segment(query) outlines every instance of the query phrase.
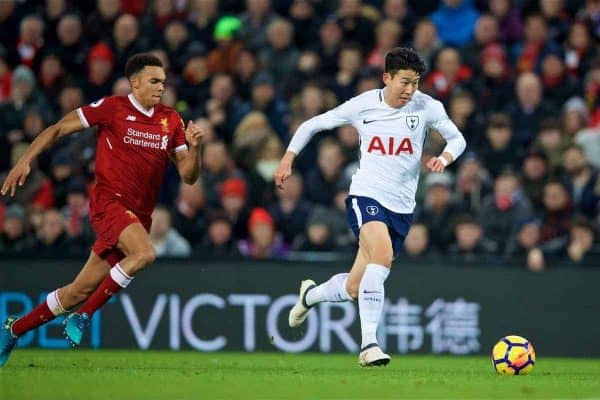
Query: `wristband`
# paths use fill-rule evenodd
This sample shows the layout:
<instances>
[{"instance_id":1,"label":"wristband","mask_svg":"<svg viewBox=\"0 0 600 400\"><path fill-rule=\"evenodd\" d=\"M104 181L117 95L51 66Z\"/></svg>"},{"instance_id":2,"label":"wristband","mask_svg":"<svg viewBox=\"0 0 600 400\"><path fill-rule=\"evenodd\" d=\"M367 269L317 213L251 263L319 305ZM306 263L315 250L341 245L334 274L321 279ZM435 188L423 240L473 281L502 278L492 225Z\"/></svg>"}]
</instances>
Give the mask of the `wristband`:
<instances>
[{"instance_id":1,"label":"wristband","mask_svg":"<svg viewBox=\"0 0 600 400\"><path fill-rule=\"evenodd\" d=\"M445 168L446 167L447 167L449 163L448 162L446 158L441 156L436 157L438 158Z\"/></svg>"}]
</instances>

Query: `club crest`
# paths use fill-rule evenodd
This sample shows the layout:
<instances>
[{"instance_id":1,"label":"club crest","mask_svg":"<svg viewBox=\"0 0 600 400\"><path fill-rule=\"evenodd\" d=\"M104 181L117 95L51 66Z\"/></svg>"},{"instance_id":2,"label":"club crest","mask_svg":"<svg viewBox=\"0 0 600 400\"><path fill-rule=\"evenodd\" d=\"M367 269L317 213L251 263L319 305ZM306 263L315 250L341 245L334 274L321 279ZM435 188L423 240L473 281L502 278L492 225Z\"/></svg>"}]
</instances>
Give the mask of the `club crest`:
<instances>
[{"instance_id":1,"label":"club crest","mask_svg":"<svg viewBox=\"0 0 600 400\"><path fill-rule=\"evenodd\" d=\"M374 216L374 215L378 214L379 210L377 206L376 206L371 205L366 207L366 212L370 215Z\"/></svg>"},{"instance_id":2,"label":"club crest","mask_svg":"<svg viewBox=\"0 0 600 400\"><path fill-rule=\"evenodd\" d=\"M408 115L410 116L406 116L406 123L407 125L410 130L414 130L418 127L419 123L419 117L415 115Z\"/></svg>"}]
</instances>

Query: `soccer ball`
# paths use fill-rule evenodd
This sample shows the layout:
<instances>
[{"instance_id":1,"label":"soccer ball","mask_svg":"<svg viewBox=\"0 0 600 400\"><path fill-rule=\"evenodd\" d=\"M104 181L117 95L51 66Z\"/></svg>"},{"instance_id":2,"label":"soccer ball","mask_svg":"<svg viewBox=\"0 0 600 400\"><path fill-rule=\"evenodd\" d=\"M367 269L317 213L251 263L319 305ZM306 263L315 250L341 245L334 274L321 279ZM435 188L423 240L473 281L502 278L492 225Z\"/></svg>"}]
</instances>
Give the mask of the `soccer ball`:
<instances>
[{"instance_id":1,"label":"soccer ball","mask_svg":"<svg viewBox=\"0 0 600 400\"><path fill-rule=\"evenodd\" d=\"M532 344L526 339L520 336L514 335L510 335L501 339L493 348L491 357L493 366L497 373L504 375L525 375L531 372L535 364L535 352Z\"/></svg>"}]
</instances>

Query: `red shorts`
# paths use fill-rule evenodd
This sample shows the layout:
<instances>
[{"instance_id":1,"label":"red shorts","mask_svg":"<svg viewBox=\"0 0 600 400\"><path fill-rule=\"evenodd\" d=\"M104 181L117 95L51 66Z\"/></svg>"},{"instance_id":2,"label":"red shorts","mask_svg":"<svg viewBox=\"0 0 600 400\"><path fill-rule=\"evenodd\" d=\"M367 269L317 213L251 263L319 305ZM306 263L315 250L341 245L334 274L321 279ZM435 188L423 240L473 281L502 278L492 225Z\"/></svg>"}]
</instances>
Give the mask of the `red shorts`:
<instances>
[{"instance_id":1,"label":"red shorts","mask_svg":"<svg viewBox=\"0 0 600 400\"><path fill-rule=\"evenodd\" d=\"M91 249L100 257L108 261L111 267L126 256L117 248L118 242L120 235L125 228L133 223L141 223L148 233L149 233L152 221L150 217L139 216L124 206L116 196L111 196L107 194L96 190L92 190L90 196L90 223L96 235L96 240Z\"/></svg>"}]
</instances>

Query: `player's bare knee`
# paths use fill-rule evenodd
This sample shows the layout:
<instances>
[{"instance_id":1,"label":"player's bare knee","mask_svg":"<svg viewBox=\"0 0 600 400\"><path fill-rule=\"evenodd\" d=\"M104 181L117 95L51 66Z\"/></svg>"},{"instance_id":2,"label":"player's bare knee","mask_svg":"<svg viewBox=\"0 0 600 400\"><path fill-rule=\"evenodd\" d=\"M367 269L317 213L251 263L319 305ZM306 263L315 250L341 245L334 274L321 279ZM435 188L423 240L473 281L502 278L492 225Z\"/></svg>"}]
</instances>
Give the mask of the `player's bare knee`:
<instances>
[{"instance_id":1,"label":"player's bare knee","mask_svg":"<svg viewBox=\"0 0 600 400\"><path fill-rule=\"evenodd\" d=\"M149 246L140 250L132 255L132 258L134 258L136 267L134 273L148 266L154 262L156 258L156 253L153 246Z\"/></svg>"}]
</instances>

